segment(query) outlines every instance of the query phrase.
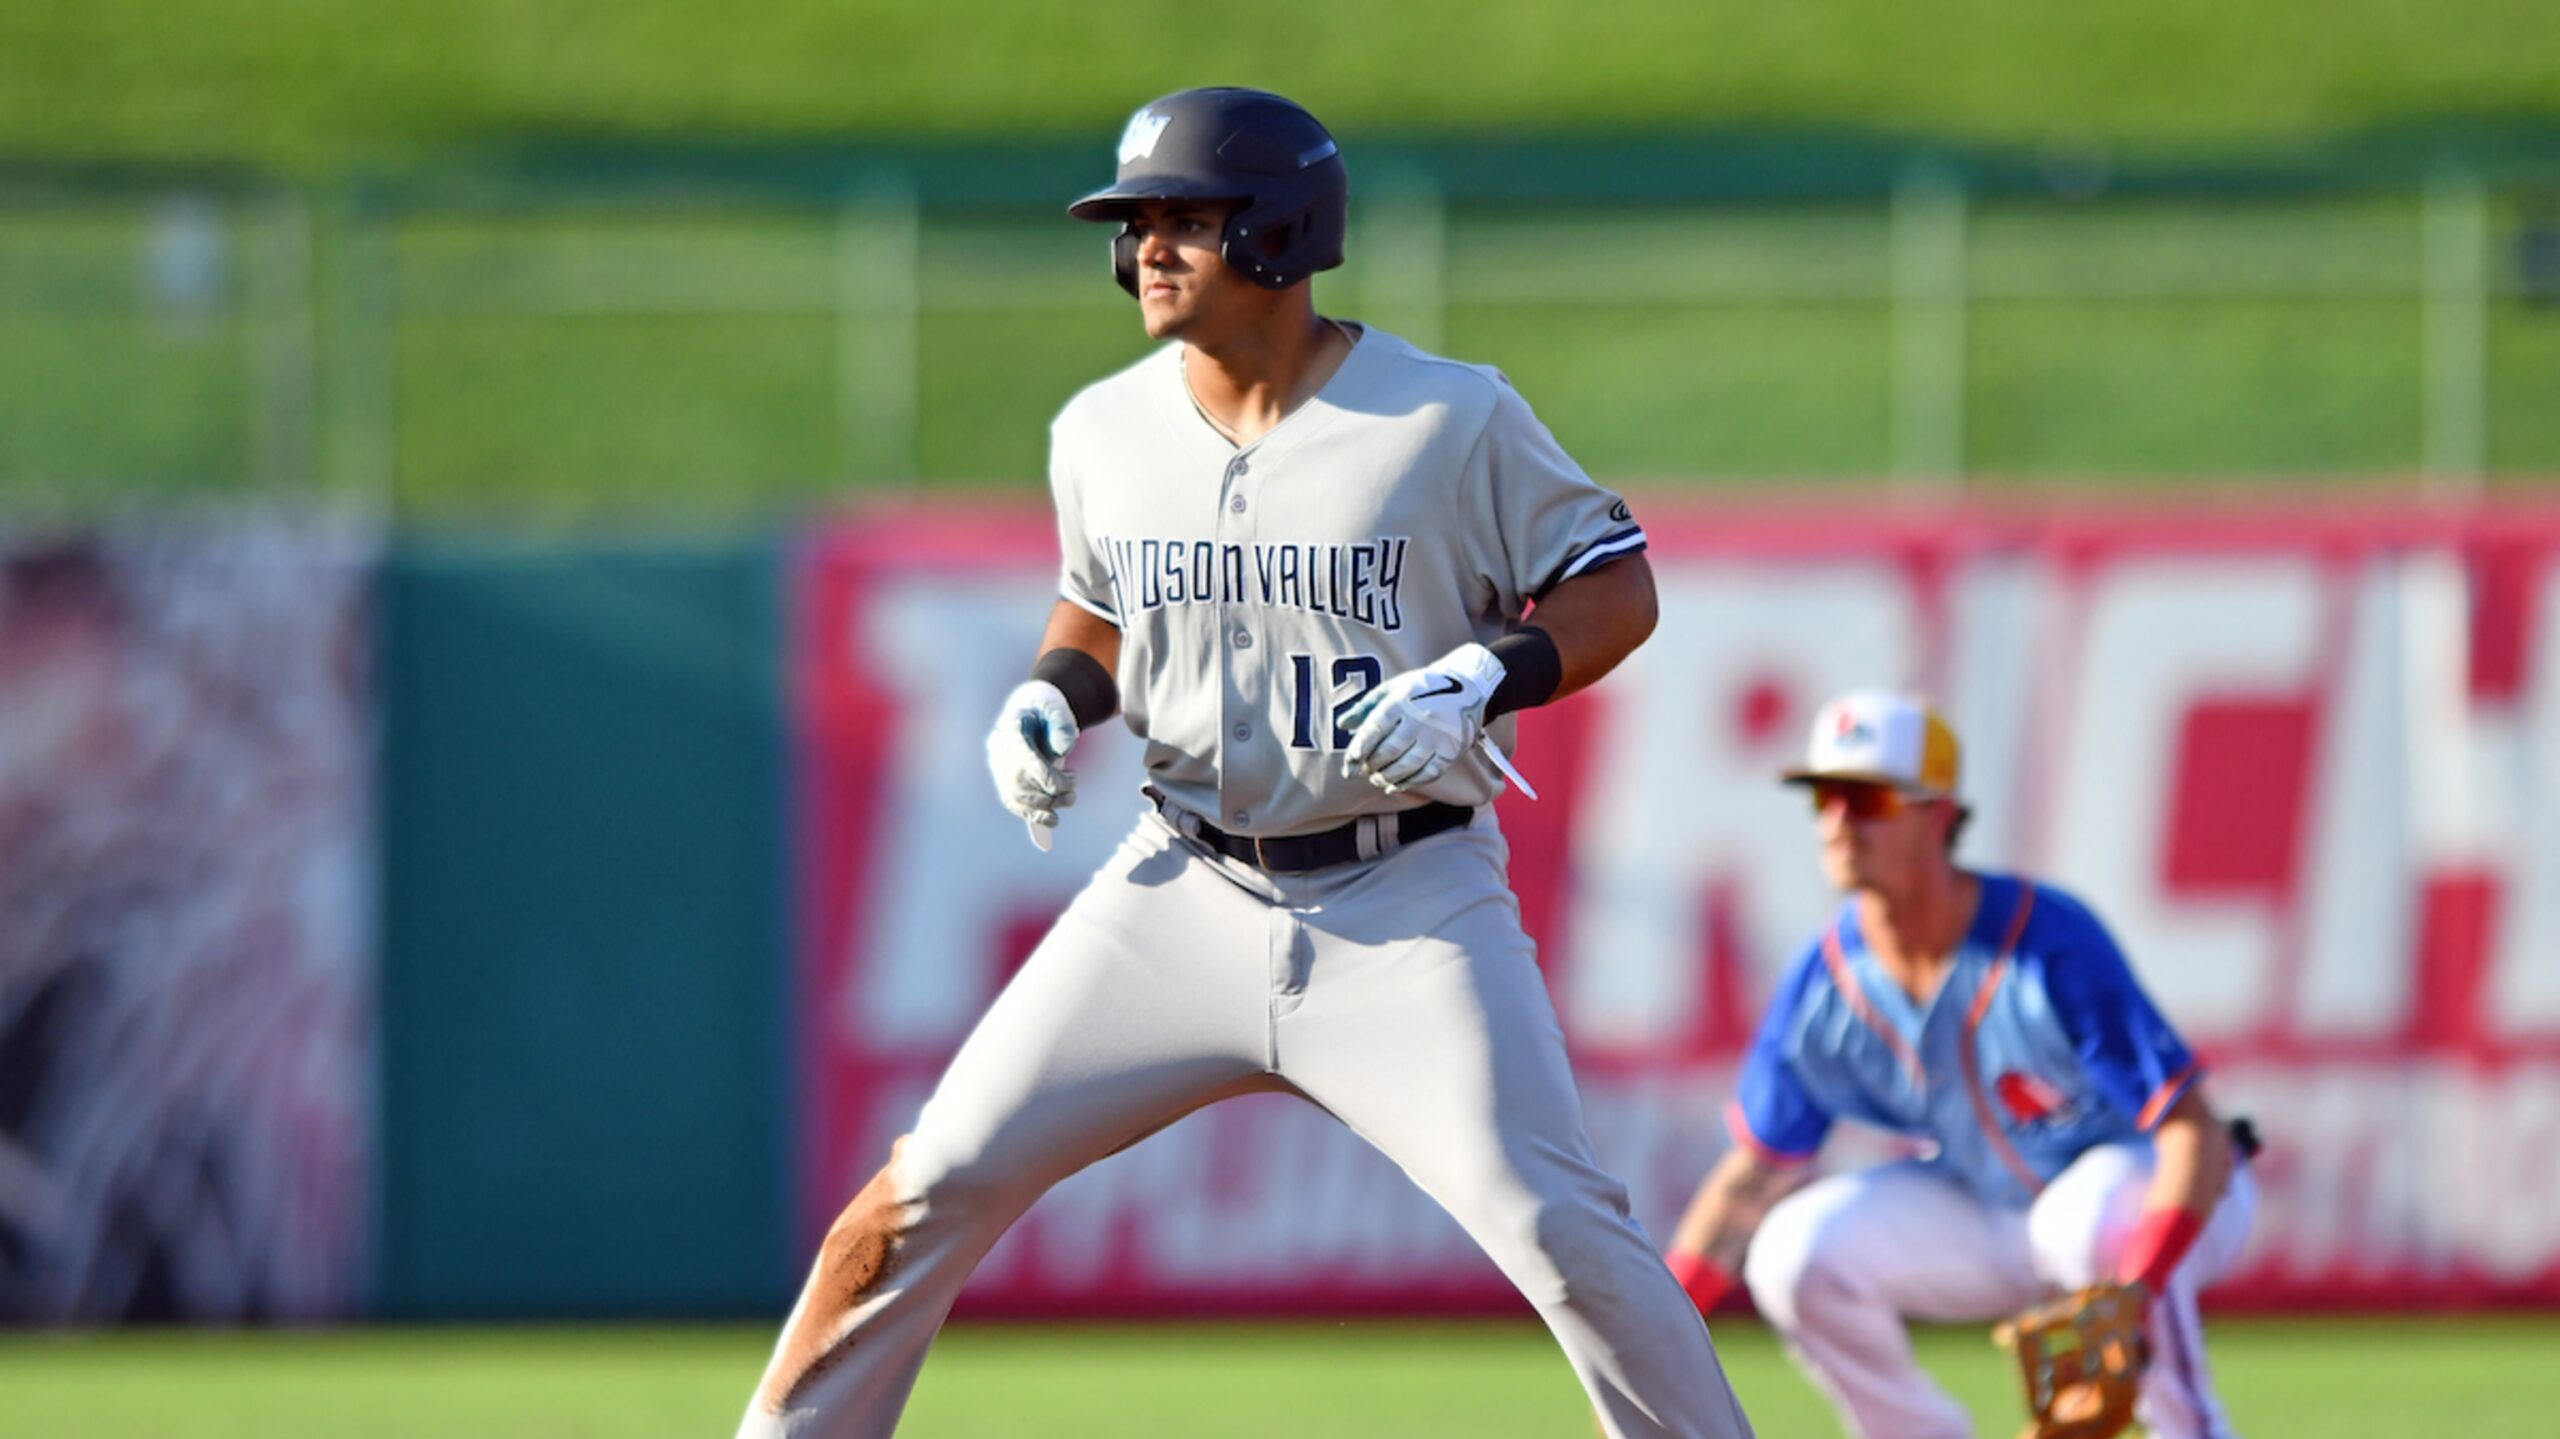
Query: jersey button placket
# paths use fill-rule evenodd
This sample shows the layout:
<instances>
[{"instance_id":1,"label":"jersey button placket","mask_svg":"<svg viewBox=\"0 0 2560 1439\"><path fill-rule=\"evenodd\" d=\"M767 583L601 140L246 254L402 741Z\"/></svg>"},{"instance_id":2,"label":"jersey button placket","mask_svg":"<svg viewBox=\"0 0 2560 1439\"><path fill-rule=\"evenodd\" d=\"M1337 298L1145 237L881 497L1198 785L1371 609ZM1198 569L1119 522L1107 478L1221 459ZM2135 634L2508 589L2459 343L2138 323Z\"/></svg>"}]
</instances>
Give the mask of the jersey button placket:
<instances>
[{"instance_id":1,"label":"jersey button placket","mask_svg":"<svg viewBox=\"0 0 2560 1439\"><path fill-rule=\"evenodd\" d=\"M1254 637L1244 617L1244 596L1240 593L1220 593L1218 613L1220 628L1226 632L1228 653L1219 703L1233 747L1219 766L1221 799L1227 801L1226 824L1241 829L1251 822L1251 811L1232 802L1260 784L1255 757L1249 747L1255 732L1254 715L1259 673L1253 659ZM1224 502L1215 525L1223 546L1235 546L1247 556L1242 568L1251 571L1252 526L1245 517L1253 507L1245 489L1253 466L1244 454L1229 458L1220 475Z\"/></svg>"}]
</instances>

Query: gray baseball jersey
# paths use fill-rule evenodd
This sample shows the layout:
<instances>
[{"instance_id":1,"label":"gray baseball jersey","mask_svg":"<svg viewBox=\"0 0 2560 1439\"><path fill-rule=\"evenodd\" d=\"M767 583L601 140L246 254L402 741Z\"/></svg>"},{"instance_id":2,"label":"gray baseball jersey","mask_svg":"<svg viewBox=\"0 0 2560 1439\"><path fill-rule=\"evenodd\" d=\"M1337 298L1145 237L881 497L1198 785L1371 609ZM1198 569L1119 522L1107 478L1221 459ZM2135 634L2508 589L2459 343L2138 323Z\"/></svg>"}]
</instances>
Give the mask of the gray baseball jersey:
<instances>
[{"instance_id":1,"label":"gray baseball jersey","mask_svg":"<svg viewBox=\"0 0 2560 1439\"><path fill-rule=\"evenodd\" d=\"M1350 737L1339 716L1383 677L1429 664L1462 643L1491 641L1548 587L1646 543L1623 501L1585 476L1498 371L1432 356L1386 333L1367 329L1323 389L1253 444L1234 447L1199 415L1182 374L1181 345L1170 345L1077 395L1053 425L1051 479L1060 534L1063 596L1121 628L1118 682L1127 722L1145 741L1150 779L1176 803L1234 832L1273 837L1329 828L1354 815L1412 807L1422 796L1385 794L1338 764ZM1492 764L1473 752L1430 787L1430 798L1471 805L1490 802L1501 784ZM1510 749L1509 717L1490 726L1496 742Z\"/></svg>"},{"instance_id":2,"label":"gray baseball jersey","mask_svg":"<svg viewBox=\"0 0 2560 1439\"><path fill-rule=\"evenodd\" d=\"M739 1430L740 1439L880 1439L892 1432L933 1336L972 1268L1022 1211L1059 1180L1213 1100L1257 1090L1303 1095L1388 1155L1459 1221L1546 1319L1612 1439L1749 1439L1702 1321L1593 1157L1561 1035L1505 877L1508 853L1489 806L1497 776L1473 756L1430 794L1478 807L1466 826L1313 872L1272 872L1207 847L1147 810L980 1020L882 1171L838 1219ZM1545 589L1645 543L1623 504L1582 475L1497 373L1436 358L1370 330L1320 392L1253 445L1233 447L1194 409L1174 346L1079 394L1056 421L1053 469L1066 598L1121 628L1120 695L1157 786L1211 824L1265 837L1308 832L1419 803L1341 776L1342 710L1372 684L1499 632Z\"/></svg>"}]
</instances>

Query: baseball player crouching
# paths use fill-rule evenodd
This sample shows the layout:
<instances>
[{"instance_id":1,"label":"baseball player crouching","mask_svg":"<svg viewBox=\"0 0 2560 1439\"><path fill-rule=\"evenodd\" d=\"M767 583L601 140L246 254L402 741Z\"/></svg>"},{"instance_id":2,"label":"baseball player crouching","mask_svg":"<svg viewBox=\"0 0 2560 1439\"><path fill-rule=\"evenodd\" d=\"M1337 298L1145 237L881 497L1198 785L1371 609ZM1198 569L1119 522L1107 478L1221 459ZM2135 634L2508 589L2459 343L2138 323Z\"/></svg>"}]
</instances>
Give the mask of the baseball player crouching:
<instances>
[{"instance_id":1,"label":"baseball player crouching","mask_svg":"<svg viewBox=\"0 0 2560 1439\"><path fill-rule=\"evenodd\" d=\"M2103 925L2072 895L2022 877L1964 870L1951 853L1963 823L1957 739L1939 715L1910 697L1870 690L1838 697L1817 714L1806 764L1785 776L1813 800L1825 874L1848 900L1784 975L1744 1061L1727 1115L1734 1146L1705 1178L1676 1230L1668 1260L1703 1312L1741 1275L1757 1306L1836 1405L1849 1432L1870 1439L1956 1439L1976 1432L1967 1413L1916 1366L1904 1322L1997 1320L2059 1292L2086 1291L2096 1311L2140 1315L2151 1362L2121 1387L2157 1439L2221 1439L2231 1433L2206 1371L2195 1295L2238 1255L2256 1202L2244 1154L2205 1100L2198 1064L2140 987ZM1842 1116L1928 1143L1928 1156L1836 1175L1788 1192ZM2107 1425L2031 1427L2029 1433L2113 1434L2130 1418Z\"/></svg>"},{"instance_id":2,"label":"baseball player crouching","mask_svg":"<svg viewBox=\"0 0 2560 1439\"><path fill-rule=\"evenodd\" d=\"M1738 1439L1750 1433L1698 1314L1630 1216L1625 1190L1595 1164L1561 1037L1506 878L1507 848L1492 815L1514 713L1596 682L1650 633L1656 609L1642 533L1623 502L1584 476L1501 376L1314 311L1308 277L1341 262L1348 188L1334 140L1296 104L1259 91L1211 88L1177 93L1140 109L1121 138L1116 182L1071 206L1074 217L1114 224L1113 270L1161 349L1079 394L1053 424L1050 475L1062 554L1060 588L1031 678L1004 701L986 745L999 796L1041 843L1075 797L1069 755L1079 733L1118 712L1145 742L1146 804L1131 831L982 1017L905 1138L831 1229L738 1433L854 1439L891 1433L937 1328L971 1270L1015 1218L1060 1179L1219 1098L1254 1091L1290 1092L1321 1106L1391 1158L1456 1218L1543 1315L1612 1436Z\"/></svg>"}]
</instances>

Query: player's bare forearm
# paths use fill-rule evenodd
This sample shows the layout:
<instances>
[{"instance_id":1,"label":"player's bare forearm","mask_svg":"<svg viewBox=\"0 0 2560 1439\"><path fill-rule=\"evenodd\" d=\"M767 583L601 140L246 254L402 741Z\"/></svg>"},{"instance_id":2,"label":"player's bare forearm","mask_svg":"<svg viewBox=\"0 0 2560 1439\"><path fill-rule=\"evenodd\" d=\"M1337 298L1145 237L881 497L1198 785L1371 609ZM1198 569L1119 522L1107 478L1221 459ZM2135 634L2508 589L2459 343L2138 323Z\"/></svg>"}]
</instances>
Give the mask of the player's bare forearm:
<instances>
[{"instance_id":1,"label":"player's bare forearm","mask_svg":"<svg viewBox=\"0 0 2560 1439\"><path fill-rule=\"evenodd\" d=\"M1121 639L1120 630L1077 605L1063 599L1056 602L1047 623L1039 649L1042 655L1059 648L1072 648L1090 655L1108 672L1116 673Z\"/></svg>"},{"instance_id":2,"label":"player's bare forearm","mask_svg":"<svg viewBox=\"0 0 2560 1439\"><path fill-rule=\"evenodd\" d=\"M1797 1171L1769 1164L1747 1149L1737 1145L1723 1156L1704 1178L1673 1233L1670 1247L1673 1252L1704 1256L1728 1274L1738 1273L1751 1239L1770 1208L1792 1188Z\"/></svg>"},{"instance_id":3,"label":"player's bare forearm","mask_svg":"<svg viewBox=\"0 0 2560 1439\"><path fill-rule=\"evenodd\" d=\"M2187 1089L2154 1132L2155 1167L2146 1207L2154 1210L2175 1207L2200 1216L2210 1215L2230 1180L2235 1161L2229 1132L2213 1112L2198 1086Z\"/></svg>"},{"instance_id":4,"label":"player's bare forearm","mask_svg":"<svg viewBox=\"0 0 2560 1439\"><path fill-rule=\"evenodd\" d=\"M1563 582L1538 601L1527 621L1545 631L1557 648L1562 675L1553 697L1558 699L1599 681L1652 634L1659 616L1654 576L1644 554L1635 553Z\"/></svg>"}]
</instances>

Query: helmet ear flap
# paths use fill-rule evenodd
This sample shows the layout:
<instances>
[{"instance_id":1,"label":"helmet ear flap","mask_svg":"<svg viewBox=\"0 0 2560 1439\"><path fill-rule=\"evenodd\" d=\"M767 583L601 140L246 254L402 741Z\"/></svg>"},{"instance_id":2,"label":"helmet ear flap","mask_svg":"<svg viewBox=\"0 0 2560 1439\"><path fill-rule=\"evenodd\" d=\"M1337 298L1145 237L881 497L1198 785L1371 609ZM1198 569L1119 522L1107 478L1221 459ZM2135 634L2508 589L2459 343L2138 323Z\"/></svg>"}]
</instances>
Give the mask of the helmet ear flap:
<instances>
[{"instance_id":1,"label":"helmet ear flap","mask_svg":"<svg viewBox=\"0 0 2560 1439\"><path fill-rule=\"evenodd\" d=\"M1310 224L1311 216L1303 210L1284 218L1261 237L1258 243L1261 251L1266 257L1288 254L1297 249L1303 241Z\"/></svg>"},{"instance_id":2,"label":"helmet ear flap","mask_svg":"<svg viewBox=\"0 0 2560 1439\"><path fill-rule=\"evenodd\" d=\"M1259 207L1248 204L1240 207L1228 216L1221 238L1220 255L1227 268L1257 284L1269 287L1268 267L1263 263L1253 222L1262 216Z\"/></svg>"},{"instance_id":3,"label":"helmet ear flap","mask_svg":"<svg viewBox=\"0 0 2560 1439\"><path fill-rule=\"evenodd\" d=\"M1138 240L1132 226L1124 224L1111 241L1111 250L1114 275L1120 286L1134 297L1138 294L1137 273Z\"/></svg>"},{"instance_id":4,"label":"helmet ear flap","mask_svg":"<svg viewBox=\"0 0 2560 1439\"><path fill-rule=\"evenodd\" d=\"M1281 290L1342 263L1341 249L1347 209L1347 192L1303 185L1296 192L1268 195L1238 210L1228 221L1222 251L1228 266L1265 288Z\"/></svg>"},{"instance_id":5,"label":"helmet ear flap","mask_svg":"<svg viewBox=\"0 0 2560 1439\"><path fill-rule=\"evenodd\" d=\"M1270 205L1247 205L1230 216L1222 239L1221 254L1228 267L1261 287L1274 290L1286 288L1296 278L1283 272L1279 262L1296 244L1303 217L1296 214L1281 214L1275 219Z\"/></svg>"}]
</instances>

